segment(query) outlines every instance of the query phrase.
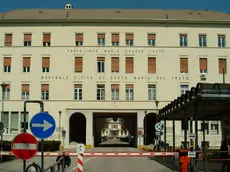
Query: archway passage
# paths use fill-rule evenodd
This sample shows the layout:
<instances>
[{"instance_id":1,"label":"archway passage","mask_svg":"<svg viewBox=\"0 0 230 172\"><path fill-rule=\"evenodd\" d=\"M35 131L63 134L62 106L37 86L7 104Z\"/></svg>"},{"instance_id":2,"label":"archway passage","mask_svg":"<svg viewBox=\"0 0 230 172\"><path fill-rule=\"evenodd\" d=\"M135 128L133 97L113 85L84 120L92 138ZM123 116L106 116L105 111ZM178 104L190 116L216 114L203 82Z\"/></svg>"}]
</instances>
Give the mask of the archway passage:
<instances>
[{"instance_id":1,"label":"archway passage","mask_svg":"<svg viewBox=\"0 0 230 172\"><path fill-rule=\"evenodd\" d=\"M69 120L69 139L70 143L73 142L78 142L86 144L86 119L84 115L85 114L79 113L76 113L72 114Z\"/></svg>"},{"instance_id":2,"label":"archway passage","mask_svg":"<svg viewBox=\"0 0 230 172\"><path fill-rule=\"evenodd\" d=\"M156 138L155 129L155 125L157 120L156 119L156 114L154 113L150 113L146 115L144 119L144 131L146 134L146 139L144 136L144 145L148 145L153 143L153 139Z\"/></svg>"},{"instance_id":3,"label":"archway passage","mask_svg":"<svg viewBox=\"0 0 230 172\"><path fill-rule=\"evenodd\" d=\"M98 113L93 113L93 123L94 143L94 147L137 147L137 113L121 112L96 112Z\"/></svg>"}]
</instances>

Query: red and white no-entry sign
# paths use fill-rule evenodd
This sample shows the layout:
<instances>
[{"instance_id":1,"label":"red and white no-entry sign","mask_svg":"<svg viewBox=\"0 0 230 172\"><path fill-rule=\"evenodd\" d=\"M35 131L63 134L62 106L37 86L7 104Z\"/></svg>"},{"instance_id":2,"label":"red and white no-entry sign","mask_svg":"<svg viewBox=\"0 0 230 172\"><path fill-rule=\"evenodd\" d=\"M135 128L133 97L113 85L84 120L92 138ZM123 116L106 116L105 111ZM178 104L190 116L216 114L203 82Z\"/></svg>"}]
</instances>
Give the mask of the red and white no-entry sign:
<instances>
[{"instance_id":1,"label":"red and white no-entry sign","mask_svg":"<svg viewBox=\"0 0 230 172\"><path fill-rule=\"evenodd\" d=\"M35 137L32 135L28 133L20 133L22 134L18 134L14 139L11 146L13 154L18 158L23 160L27 160L31 158L37 153L38 147L38 143Z\"/></svg>"}]
</instances>

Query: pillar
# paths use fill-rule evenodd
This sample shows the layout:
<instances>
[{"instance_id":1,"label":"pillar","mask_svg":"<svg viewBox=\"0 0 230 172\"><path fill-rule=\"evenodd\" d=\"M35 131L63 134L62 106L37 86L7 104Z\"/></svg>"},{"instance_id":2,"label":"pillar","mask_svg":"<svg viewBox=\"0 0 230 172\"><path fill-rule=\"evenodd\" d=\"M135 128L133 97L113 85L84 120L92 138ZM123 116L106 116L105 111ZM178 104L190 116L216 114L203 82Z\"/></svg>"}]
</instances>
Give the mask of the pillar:
<instances>
[{"instance_id":1,"label":"pillar","mask_svg":"<svg viewBox=\"0 0 230 172\"><path fill-rule=\"evenodd\" d=\"M87 111L82 113L85 115L86 119L86 143L85 147L88 148L92 148L94 144L93 129L93 112L91 111Z\"/></svg>"},{"instance_id":2,"label":"pillar","mask_svg":"<svg viewBox=\"0 0 230 172\"><path fill-rule=\"evenodd\" d=\"M143 111L139 112L138 111L137 118L137 130L142 129L143 131L144 129L144 122L145 112ZM139 148L143 148L144 142L144 135L141 137L140 138L137 134L137 132L136 130L137 140L137 147Z\"/></svg>"}]
</instances>

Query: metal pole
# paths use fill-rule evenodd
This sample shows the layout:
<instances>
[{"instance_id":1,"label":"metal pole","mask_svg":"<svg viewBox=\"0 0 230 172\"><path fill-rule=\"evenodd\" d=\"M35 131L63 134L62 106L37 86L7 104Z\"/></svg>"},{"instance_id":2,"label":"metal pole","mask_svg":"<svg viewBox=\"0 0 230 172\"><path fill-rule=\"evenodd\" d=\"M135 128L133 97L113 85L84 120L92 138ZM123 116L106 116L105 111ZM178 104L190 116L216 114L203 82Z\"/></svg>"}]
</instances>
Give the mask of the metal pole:
<instances>
[{"instance_id":1,"label":"metal pole","mask_svg":"<svg viewBox=\"0 0 230 172\"><path fill-rule=\"evenodd\" d=\"M43 112L44 110L44 103L41 101L35 101L37 100L33 101L31 101L27 100L29 101L24 101L24 123L23 121L24 125L23 128L23 132L26 133L26 110L27 112L26 108L26 104L29 103L36 103L40 104L40 111ZM41 152L42 150L41 157L41 170L44 171L44 148L43 150L44 143L42 138ZM23 160L23 172L27 171L26 170L26 160Z\"/></svg>"},{"instance_id":2,"label":"metal pole","mask_svg":"<svg viewBox=\"0 0 230 172\"><path fill-rule=\"evenodd\" d=\"M187 134L188 126L188 122L187 118L188 120L186 110L184 110L184 117L185 115L184 120L184 127L185 125L184 134L184 143L185 141L184 145L184 149L187 149Z\"/></svg>"},{"instance_id":3,"label":"metal pole","mask_svg":"<svg viewBox=\"0 0 230 172\"><path fill-rule=\"evenodd\" d=\"M173 151L175 151L175 112L173 112Z\"/></svg>"},{"instance_id":4,"label":"metal pole","mask_svg":"<svg viewBox=\"0 0 230 172\"><path fill-rule=\"evenodd\" d=\"M166 150L166 132L167 134L166 127L166 119L164 119L164 138L165 148L165 152Z\"/></svg>"},{"instance_id":5,"label":"metal pole","mask_svg":"<svg viewBox=\"0 0 230 172\"><path fill-rule=\"evenodd\" d=\"M61 113L63 112L59 111L59 142L61 138L61 135L60 137L61 134Z\"/></svg>"},{"instance_id":6,"label":"metal pole","mask_svg":"<svg viewBox=\"0 0 230 172\"><path fill-rule=\"evenodd\" d=\"M204 157L204 172L207 172L208 171L207 162L207 151L205 143L205 120L203 120L203 143Z\"/></svg>"},{"instance_id":7,"label":"metal pole","mask_svg":"<svg viewBox=\"0 0 230 172\"><path fill-rule=\"evenodd\" d=\"M2 121L2 117L4 113L4 99L5 99L4 95L7 84L3 83L1 84L2 90L2 107L1 116L0 120ZM1 136L1 153L3 150L3 137L2 139L3 135L2 133ZM2 154L0 158L1 158L1 164L3 162L2 158Z\"/></svg>"},{"instance_id":8,"label":"metal pole","mask_svg":"<svg viewBox=\"0 0 230 172\"><path fill-rule=\"evenodd\" d=\"M223 67L223 84L225 84L225 68ZM225 65L225 64L222 64ZM224 62L223 62L224 63Z\"/></svg>"},{"instance_id":9,"label":"metal pole","mask_svg":"<svg viewBox=\"0 0 230 172\"><path fill-rule=\"evenodd\" d=\"M159 101L156 100L155 102L156 106L156 119L157 123L159 118L158 117L158 107ZM161 138L161 133L158 137L157 135L157 149L159 152L159 145Z\"/></svg>"}]
</instances>

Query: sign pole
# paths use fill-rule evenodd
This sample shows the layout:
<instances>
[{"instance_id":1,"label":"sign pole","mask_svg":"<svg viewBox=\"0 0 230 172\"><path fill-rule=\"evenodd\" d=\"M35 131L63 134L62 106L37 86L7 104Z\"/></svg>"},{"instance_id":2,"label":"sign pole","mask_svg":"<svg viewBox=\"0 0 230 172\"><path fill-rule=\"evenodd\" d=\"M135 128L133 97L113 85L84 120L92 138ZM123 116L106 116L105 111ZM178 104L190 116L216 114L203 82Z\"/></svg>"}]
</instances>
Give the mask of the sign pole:
<instances>
[{"instance_id":1,"label":"sign pole","mask_svg":"<svg viewBox=\"0 0 230 172\"><path fill-rule=\"evenodd\" d=\"M44 171L44 139L42 139L41 142L41 168L42 172Z\"/></svg>"},{"instance_id":2,"label":"sign pole","mask_svg":"<svg viewBox=\"0 0 230 172\"><path fill-rule=\"evenodd\" d=\"M24 127L23 132L26 133L26 104L29 103L36 103L40 104L40 111L42 111L43 113L44 109L44 103L43 102L38 100L39 101L31 101L27 100L29 101L24 101L24 124L23 129ZM27 171L26 170L26 160L23 160L23 172Z\"/></svg>"},{"instance_id":3,"label":"sign pole","mask_svg":"<svg viewBox=\"0 0 230 172\"><path fill-rule=\"evenodd\" d=\"M32 117L32 118L30 121L30 127L31 131L35 137L42 139L41 140L41 170L44 171L44 139L49 137L54 133L56 126L54 118L48 113L47 112L43 112L44 109L40 109L43 111L39 113L38 113Z\"/></svg>"}]
</instances>

